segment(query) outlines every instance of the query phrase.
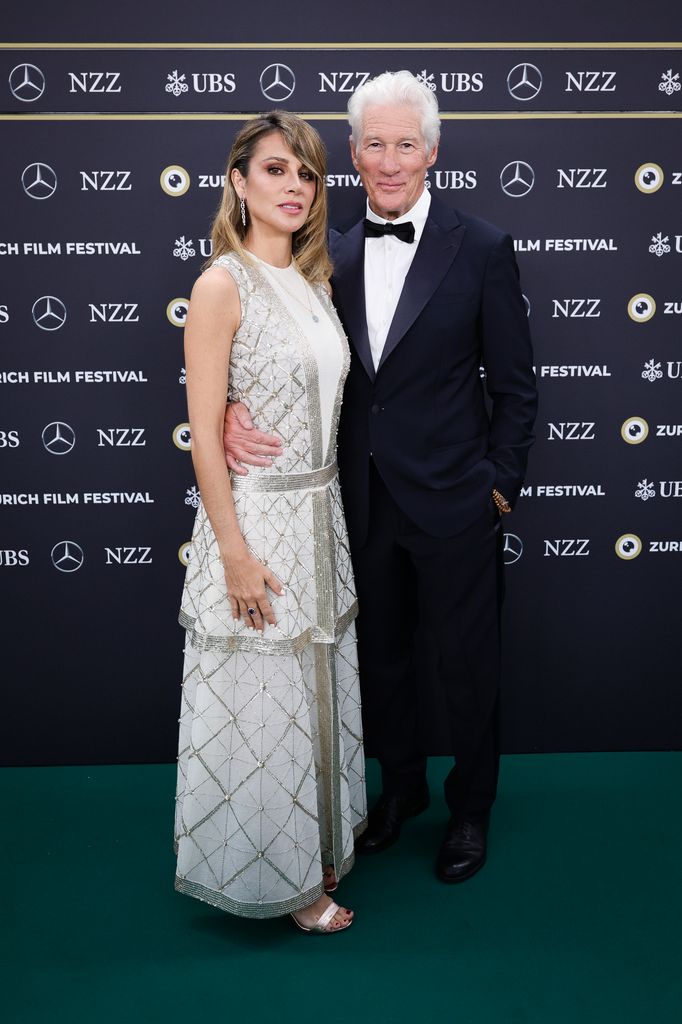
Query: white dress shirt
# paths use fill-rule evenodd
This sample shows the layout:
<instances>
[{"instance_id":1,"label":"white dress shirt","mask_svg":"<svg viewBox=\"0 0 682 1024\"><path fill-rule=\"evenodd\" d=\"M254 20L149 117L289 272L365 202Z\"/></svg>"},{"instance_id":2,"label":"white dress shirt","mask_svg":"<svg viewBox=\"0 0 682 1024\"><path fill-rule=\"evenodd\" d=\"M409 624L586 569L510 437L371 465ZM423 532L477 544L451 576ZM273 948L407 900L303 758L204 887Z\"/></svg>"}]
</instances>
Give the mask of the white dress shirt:
<instances>
[{"instance_id":1,"label":"white dress shirt","mask_svg":"<svg viewBox=\"0 0 682 1024\"><path fill-rule=\"evenodd\" d=\"M375 371L378 367L387 337L405 281L426 223L431 199L429 191L425 188L418 200L408 212L389 222L394 225L412 221L415 229L414 243L407 243L391 235L365 239L364 280L367 324L372 357ZM390 223L370 210L368 201L366 215L368 219L380 224Z\"/></svg>"}]
</instances>

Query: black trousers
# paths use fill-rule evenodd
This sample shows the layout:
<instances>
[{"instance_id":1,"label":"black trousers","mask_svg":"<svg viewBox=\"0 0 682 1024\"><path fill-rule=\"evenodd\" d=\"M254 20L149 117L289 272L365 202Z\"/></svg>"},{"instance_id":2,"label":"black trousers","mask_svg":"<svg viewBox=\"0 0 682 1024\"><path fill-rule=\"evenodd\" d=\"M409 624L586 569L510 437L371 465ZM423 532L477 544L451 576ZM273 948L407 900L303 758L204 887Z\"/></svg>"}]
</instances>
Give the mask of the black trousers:
<instances>
[{"instance_id":1,"label":"black trousers","mask_svg":"<svg viewBox=\"0 0 682 1024\"><path fill-rule=\"evenodd\" d=\"M424 674L436 661L439 685L443 688L455 765L445 781L445 797L453 818L474 818L487 812L495 799L499 764L498 730L500 554L496 526L498 517L492 502L477 521L457 535L443 539L425 534L403 514L391 497L372 462L370 488L370 524L366 543L352 552L360 609L357 625L364 726L368 751L380 759L384 793L406 795L425 784L426 756L421 742L417 711ZM419 650L420 624L428 623L429 643L436 647L427 653Z\"/></svg>"}]
</instances>

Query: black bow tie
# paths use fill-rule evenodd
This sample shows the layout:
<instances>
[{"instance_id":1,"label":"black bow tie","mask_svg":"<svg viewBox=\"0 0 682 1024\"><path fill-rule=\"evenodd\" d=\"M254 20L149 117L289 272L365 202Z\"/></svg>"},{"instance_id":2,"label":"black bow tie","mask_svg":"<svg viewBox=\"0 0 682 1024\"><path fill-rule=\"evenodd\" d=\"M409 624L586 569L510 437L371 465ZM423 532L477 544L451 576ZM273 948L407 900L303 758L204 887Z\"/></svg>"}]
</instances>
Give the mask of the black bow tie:
<instances>
[{"instance_id":1,"label":"black bow tie","mask_svg":"<svg viewBox=\"0 0 682 1024\"><path fill-rule=\"evenodd\" d=\"M384 235L392 235L404 242L409 243L414 243L415 231L413 222L407 222L396 224L389 223L383 224L367 219L364 219L364 233L366 238L373 238L380 237Z\"/></svg>"}]
</instances>

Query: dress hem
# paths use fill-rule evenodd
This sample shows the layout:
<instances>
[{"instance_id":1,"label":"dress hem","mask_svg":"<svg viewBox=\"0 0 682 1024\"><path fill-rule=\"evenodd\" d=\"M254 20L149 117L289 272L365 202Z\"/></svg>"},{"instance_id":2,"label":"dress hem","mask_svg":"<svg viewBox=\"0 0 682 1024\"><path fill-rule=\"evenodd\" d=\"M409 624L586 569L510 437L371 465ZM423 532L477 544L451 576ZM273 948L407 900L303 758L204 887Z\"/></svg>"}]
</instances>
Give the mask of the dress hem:
<instances>
[{"instance_id":1,"label":"dress hem","mask_svg":"<svg viewBox=\"0 0 682 1024\"><path fill-rule=\"evenodd\" d=\"M235 900L218 891L180 876L176 874L174 886L176 891L194 898L232 915L252 919L265 919L281 917L296 911L304 909L324 894L324 885L322 881L304 892L285 900L269 903L246 903ZM335 873L338 882L353 868L356 854L352 851ZM367 828L367 819L364 819L353 828L353 835L356 839ZM177 841L174 846L177 853Z\"/></svg>"}]
</instances>

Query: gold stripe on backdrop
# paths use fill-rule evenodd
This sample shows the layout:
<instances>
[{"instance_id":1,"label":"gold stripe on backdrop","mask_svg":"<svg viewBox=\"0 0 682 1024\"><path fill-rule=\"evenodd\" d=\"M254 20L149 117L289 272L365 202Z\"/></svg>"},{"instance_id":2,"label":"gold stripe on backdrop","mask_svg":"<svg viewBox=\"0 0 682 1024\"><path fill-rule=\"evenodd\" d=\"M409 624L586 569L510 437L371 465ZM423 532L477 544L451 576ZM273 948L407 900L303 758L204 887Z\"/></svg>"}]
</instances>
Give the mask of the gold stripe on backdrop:
<instances>
[{"instance_id":1,"label":"gold stripe on backdrop","mask_svg":"<svg viewBox=\"0 0 682 1024\"><path fill-rule=\"evenodd\" d=\"M682 49L682 42L518 42L411 42L407 43L367 42L280 42L254 42L246 43L224 42L67 42L60 43L40 42L0 42L0 50L29 50L33 49L58 50L174 50L181 49L194 50L416 50L603 50L610 49L633 50L659 50Z\"/></svg>"},{"instance_id":2,"label":"gold stripe on backdrop","mask_svg":"<svg viewBox=\"0 0 682 1024\"><path fill-rule=\"evenodd\" d=\"M110 114L94 113L38 113L34 114L0 114L0 121L85 121L89 120L120 121L154 120L162 121L241 121L259 117L258 113L114 113ZM544 112L525 112L440 112L441 120L493 120L516 119L659 119L682 118L682 111L646 111ZM298 115L308 120L348 120L345 113L320 113L302 112Z\"/></svg>"}]
</instances>

